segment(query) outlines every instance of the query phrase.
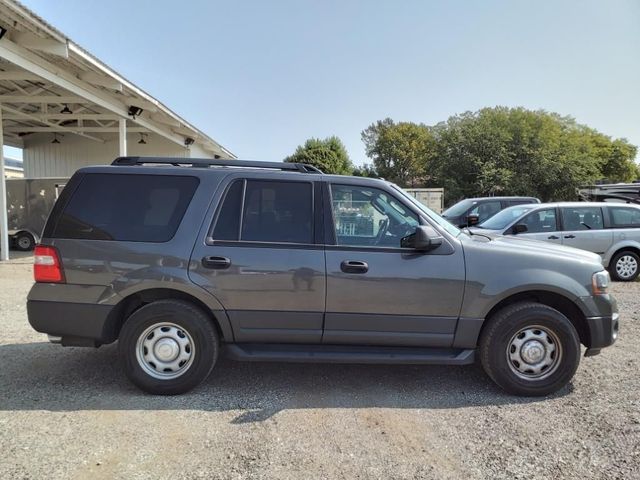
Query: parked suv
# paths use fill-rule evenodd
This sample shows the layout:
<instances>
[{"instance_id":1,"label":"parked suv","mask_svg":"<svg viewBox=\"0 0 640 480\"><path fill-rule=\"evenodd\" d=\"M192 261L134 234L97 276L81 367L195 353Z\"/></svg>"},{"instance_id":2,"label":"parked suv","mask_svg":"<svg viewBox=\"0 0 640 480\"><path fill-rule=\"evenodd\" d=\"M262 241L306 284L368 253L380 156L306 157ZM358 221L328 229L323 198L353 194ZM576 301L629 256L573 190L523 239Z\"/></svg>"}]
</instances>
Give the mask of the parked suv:
<instances>
[{"instance_id":1,"label":"parked suv","mask_svg":"<svg viewBox=\"0 0 640 480\"><path fill-rule=\"evenodd\" d=\"M544 395L562 388L573 377L580 359L580 343L587 347L585 355L594 355L617 339L618 319L616 303L607 290L610 278L595 254L559 246L463 233L391 183L367 178L325 175L312 167L289 163L127 157L115 160L112 166L84 167L72 177L52 211L35 254L35 283L27 299L30 325L62 345L97 346L117 341L124 372L138 387L155 394L180 394L206 379L220 354L251 361L337 362L465 365L478 356L486 372L498 385L515 394Z\"/></svg>"},{"instance_id":2,"label":"parked suv","mask_svg":"<svg viewBox=\"0 0 640 480\"><path fill-rule=\"evenodd\" d=\"M502 210L509 207L516 205L536 203L540 203L540 200L534 197L482 197L474 198L464 199L451 206L442 213L442 216L454 225L460 228L473 226L487 220Z\"/></svg>"},{"instance_id":3,"label":"parked suv","mask_svg":"<svg viewBox=\"0 0 640 480\"><path fill-rule=\"evenodd\" d=\"M555 203L518 206L506 209L476 227L479 232L506 235L516 235L521 238L540 240L587 250L596 253L600 256L605 267L609 269L613 279L621 281L634 281L640 272L640 206L620 203L590 202L562 202Z\"/></svg>"}]
</instances>

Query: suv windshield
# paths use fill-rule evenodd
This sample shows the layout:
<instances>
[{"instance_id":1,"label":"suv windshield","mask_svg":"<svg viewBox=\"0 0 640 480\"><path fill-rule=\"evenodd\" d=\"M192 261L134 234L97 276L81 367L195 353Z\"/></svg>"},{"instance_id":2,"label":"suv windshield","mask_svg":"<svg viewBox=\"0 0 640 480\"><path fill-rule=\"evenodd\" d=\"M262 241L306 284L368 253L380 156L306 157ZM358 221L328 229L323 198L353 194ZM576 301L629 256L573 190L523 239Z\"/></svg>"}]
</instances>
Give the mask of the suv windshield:
<instances>
[{"instance_id":1,"label":"suv windshield","mask_svg":"<svg viewBox=\"0 0 640 480\"><path fill-rule=\"evenodd\" d=\"M514 220L533 208L534 208L534 205L519 205L506 208L487 220L476 226L478 228L493 230L500 230L508 226Z\"/></svg>"},{"instance_id":2,"label":"suv windshield","mask_svg":"<svg viewBox=\"0 0 640 480\"><path fill-rule=\"evenodd\" d=\"M391 186L414 205L430 219L435 222L443 228L449 233L457 237L461 232L461 230L430 209L415 198L406 192L399 186L390 183Z\"/></svg>"},{"instance_id":3,"label":"suv windshield","mask_svg":"<svg viewBox=\"0 0 640 480\"><path fill-rule=\"evenodd\" d=\"M447 217L456 217L462 215L476 203L478 203L469 199L465 199L458 202L447 209L442 213L442 216Z\"/></svg>"}]
</instances>

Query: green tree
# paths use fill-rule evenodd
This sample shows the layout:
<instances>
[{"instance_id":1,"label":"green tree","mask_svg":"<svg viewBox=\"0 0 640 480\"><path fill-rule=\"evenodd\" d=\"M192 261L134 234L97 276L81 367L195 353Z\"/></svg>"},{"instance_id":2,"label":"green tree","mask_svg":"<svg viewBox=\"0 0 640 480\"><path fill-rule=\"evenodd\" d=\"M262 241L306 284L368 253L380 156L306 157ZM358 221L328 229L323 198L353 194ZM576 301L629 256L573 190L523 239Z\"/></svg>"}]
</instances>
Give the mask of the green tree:
<instances>
[{"instance_id":1,"label":"green tree","mask_svg":"<svg viewBox=\"0 0 640 480\"><path fill-rule=\"evenodd\" d=\"M434 150L434 140L429 128L425 125L408 122L395 123L390 117L371 125L361 132L361 136L365 146L367 156L372 159L376 171L379 176L403 186L417 186L425 182L425 171Z\"/></svg>"},{"instance_id":2,"label":"green tree","mask_svg":"<svg viewBox=\"0 0 640 480\"><path fill-rule=\"evenodd\" d=\"M638 149L621 138L615 140L584 125L579 124L572 118L540 110L533 111L522 108L495 107L453 116L446 121L433 126L410 124L404 129L398 127L404 124L385 119L370 126L362 133L367 153L373 160L380 175L404 185L445 187L445 203L449 203L464 197L496 195L535 195L545 201L576 199L576 187L604 178L614 181L630 181L638 177L638 168L634 161ZM412 136L409 132L420 131Z\"/></svg>"},{"instance_id":3,"label":"green tree","mask_svg":"<svg viewBox=\"0 0 640 480\"><path fill-rule=\"evenodd\" d=\"M359 177L378 178L380 177L375 169L373 165L364 163L362 166L355 166L352 175Z\"/></svg>"},{"instance_id":4,"label":"green tree","mask_svg":"<svg viewBox=\"0 0 640 480\"><path fill-rule=\"evenodd\" d=\"M320 169L325 173L334 174L350 175L354 169L346 149L341 140L337 136L332 136L324 139L314 138L308 139L305 144L297 147L294 153L284 159L285 162L300 163L308 164Z\"/></svg>"}]
</instances>

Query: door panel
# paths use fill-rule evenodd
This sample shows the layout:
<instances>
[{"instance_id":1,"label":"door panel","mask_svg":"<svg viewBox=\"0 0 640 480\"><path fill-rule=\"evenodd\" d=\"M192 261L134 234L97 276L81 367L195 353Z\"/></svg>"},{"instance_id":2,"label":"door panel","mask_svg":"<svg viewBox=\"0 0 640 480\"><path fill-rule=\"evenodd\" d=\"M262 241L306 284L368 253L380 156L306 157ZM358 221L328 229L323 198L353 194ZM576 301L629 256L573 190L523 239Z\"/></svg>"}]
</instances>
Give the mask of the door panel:
<instances>
[{"instance_id":1,"label":"door panel","mask_svg":"<svg viewBox=\"0 0 640 480\"><path fill-rule=\"evenodd\" d=\"M235 340L239 342L261 341L266 342L304 342L309 343L320 342L325 301L325 261L322 249L316 250L237 246L205 245L195 249L191 279L214 295L226 309L234 331ZM195 261L206 256L227 257L232 262L226 270L212 270Z\"/></svg>"},{"instance_id":2,"label":"door panel","mask_svg":"<svg viewBox=\"0 0 640 480\"><path fill-rule=\"evenodd\" d=\"M415 212L391 193L381 189L352 185L332 185L330 194L337 245L326 249L327 279L327 303L324 328L323 343L334 344L342 343L376 345L447 346L452 344L463 293L465 276L463 255L460 248L455 249L448 242L432 252L422 253L399 248L401 238L411 233L421 221ZM351 269L349 265L358 265L363 267Z\"/></svg>"},{"instance_id":3,"label":"door panel","mask_svg":"<svg viewBox=\"0 0 640 480\"><path fill-rule=\"evenodd\" d=\"M216 297L226 310L237 342L316 343L321 341L326 292L325 277L325 260L323 247L314 243L313 188L310 182L288 182L249 179L237 180L229 186L210 238L195 247L192 257L190 276L192 280Z\"/></svg>"},{"instance_id":4,"label":"door panel","mask_svg":"<svg viewBox=\"0 0 640 480\"><path fill-rule=\"evenodd\" d=\"M557 217L557 211L555 208L536 210L516 223L528 226L526 232L517 234L518 238L523 238L531 240L537 240L560 244L562 243L562 232L559 231L559 225Z\"/></svg>"},{"instance_id":5,"label":"door panel","mask_svg":"<svg viewBox=\"0 0 640 480\"><path fill-rule=\"evenodd\" d=\"M569 246L597 253L601 255L605 253L613 243L613 233L611 229L604 229L604 223L601 207L565 207L561 208L564 230L562 233L563 244Z\"/></svg>"},{"instance_id":6,"label":"door panel","mask_svg":"<svg viewBox=\"0 0 640 480\"><path fill-rule=\"evenodd\" d=\"M448 346L452 344L464 288L464 262L460 249L450 255L379 252L358 250L334 251L328 250L326 254L327 260L327 307L323 343L346 343L380 345ZM354 260L366 262L369 268L365 274L343 273L341 263L346 260Z\"/></svg>"}]
</instances>

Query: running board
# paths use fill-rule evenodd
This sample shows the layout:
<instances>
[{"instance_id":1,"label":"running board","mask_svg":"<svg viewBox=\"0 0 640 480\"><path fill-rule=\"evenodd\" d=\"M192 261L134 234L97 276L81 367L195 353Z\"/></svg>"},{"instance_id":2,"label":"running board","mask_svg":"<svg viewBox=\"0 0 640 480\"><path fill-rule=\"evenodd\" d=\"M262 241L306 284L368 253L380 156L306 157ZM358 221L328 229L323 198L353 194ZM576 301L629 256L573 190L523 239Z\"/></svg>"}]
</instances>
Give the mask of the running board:
<instances>
[{"instance_id":1,"label":"running board","mask_svg":"<svg viewBox=\"0 0 640 480\"><path fill-rule=\"evenodd\" d=\"M271 362L324 363L390 364L415 364L464 365L474 363L475 349L469 349L394 347L382 347L360 346L286 344L223 344L223 353L229 358L240 361Z\"/></svg>"}]
</instances>

